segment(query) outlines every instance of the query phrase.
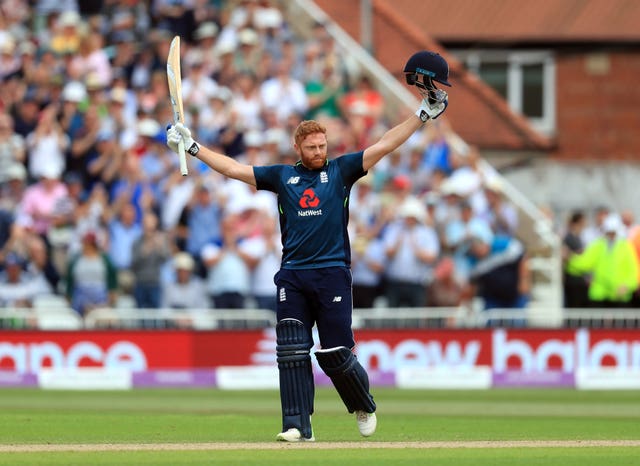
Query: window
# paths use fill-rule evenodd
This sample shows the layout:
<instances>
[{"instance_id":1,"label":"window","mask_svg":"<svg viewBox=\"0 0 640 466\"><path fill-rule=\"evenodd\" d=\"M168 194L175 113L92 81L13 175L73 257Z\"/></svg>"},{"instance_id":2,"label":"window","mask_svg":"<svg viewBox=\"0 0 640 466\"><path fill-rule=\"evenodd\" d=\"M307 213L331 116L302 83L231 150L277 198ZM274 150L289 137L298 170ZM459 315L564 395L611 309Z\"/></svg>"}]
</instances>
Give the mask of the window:
<instances>
[{"instance_id":1,"label":"window","mask_svg":"<svg viewBox=\"0 0 640 466\"><path fill-rule=\"evenodd\" d=\"M453 52L466 66L505 99L513 110L524 115L536 129L548 135L552 134L555 130L555 63L551 53L540 51L519 51L475 50L473 51L457 51Z\"/></svg>"}]
</instances>

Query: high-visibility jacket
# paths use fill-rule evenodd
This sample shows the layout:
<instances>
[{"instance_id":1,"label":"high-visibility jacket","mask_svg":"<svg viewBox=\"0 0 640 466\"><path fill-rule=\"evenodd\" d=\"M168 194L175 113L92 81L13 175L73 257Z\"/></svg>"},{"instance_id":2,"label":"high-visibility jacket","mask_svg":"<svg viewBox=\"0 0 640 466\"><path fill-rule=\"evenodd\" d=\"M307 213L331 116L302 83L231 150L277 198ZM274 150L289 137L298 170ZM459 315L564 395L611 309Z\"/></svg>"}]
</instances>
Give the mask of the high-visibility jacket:
<instances>
[{"instance_id":1,"label":"high-visibility jacket","mask_svg":"<svg viewBox=\"0 0 640 466\"><path fill-rule=\"evenodd\" d=\"M591 273L592 277L589 287L589 299L593 301L606 301L628 302L632 294L638 287L638 271L639 267L637 258L630 241L624 238L618 238L611 243L604 236L591 242L582 253L572 256L569 260L568 267L572 272ZM627 292L619 296L617 290L622 286L627 286Z\"/></svg>"}]
</instances>

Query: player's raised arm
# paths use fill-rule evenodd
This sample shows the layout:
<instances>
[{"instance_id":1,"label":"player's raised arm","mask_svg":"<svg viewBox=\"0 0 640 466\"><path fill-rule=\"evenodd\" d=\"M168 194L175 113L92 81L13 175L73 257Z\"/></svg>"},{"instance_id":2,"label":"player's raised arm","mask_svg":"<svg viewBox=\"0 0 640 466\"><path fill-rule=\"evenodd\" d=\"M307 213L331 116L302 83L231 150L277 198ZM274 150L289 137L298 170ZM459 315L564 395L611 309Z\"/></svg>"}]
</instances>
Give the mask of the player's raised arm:
<instances>
[{"instance_id":1,"label":"player's raised arm","mask_svg":"<svg viewBox=\"0 0 640 466\"><path fill-rule=\"evenodd\" d=\"M183 141L187 152L192 156L197 157L211 168L224 176L242 181L251 185L255 186L256 182L253 170L253 166L240 163L234 159L225 155L211 150L195 142L191 135L190 130L180 123L170 126L167 130L167 144L174 152L178 153L180 141Z\"/></svg>"},{"instance_id":2,"label":"player's raised arm","mask_svg":"<svg viewBox=\"0 0 640 466\"><path fill-rule=\"evenodd\" d=\"M438 118L445 110L448 104L448 96L446 92L436 88L434 81L448 86L452 86L448 81L448 65L442 56L434 52L423 51L413 54L405 65L404 71L407 84L417 87L423 99L416 113L403 122L387 131L379 141L365 150L363 158L363 170L368 170L387 154L392 152L402 144L423 124L429 120Z\"/></svg>"}]
</instances>

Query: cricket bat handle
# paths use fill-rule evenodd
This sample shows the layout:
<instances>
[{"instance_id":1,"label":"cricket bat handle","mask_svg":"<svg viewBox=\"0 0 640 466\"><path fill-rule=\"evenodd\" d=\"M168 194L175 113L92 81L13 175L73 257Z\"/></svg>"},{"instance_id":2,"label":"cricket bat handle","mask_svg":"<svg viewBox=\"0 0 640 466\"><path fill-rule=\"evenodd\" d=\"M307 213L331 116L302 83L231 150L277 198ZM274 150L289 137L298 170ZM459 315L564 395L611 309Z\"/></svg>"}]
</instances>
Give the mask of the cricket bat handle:
<instances>
[{"instance_id":1,"label":"cricket bat handle","mask_svg":"<svg viewBox=\"0 0 640 466\"><path fill-rule=\"evenodd\" d=\"M178 145L178 149L180 169L182 176L187 176L188 174L187 162L185 150L185 145L183 140L181 139Z\"/></svg>"}]
</instances>

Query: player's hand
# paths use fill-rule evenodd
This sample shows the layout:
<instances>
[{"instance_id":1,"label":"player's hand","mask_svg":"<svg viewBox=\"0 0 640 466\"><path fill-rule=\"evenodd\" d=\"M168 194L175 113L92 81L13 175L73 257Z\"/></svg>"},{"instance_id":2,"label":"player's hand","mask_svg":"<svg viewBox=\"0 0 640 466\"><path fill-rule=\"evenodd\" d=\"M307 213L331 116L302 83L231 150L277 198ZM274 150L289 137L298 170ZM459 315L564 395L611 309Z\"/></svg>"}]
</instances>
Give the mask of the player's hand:
<instances>
[{"instance_id":1,"label":"player's hand","mask_svg":"<svg viewBox=\"0 0 640 466\"><path fill-rule=\"evenodd\" d=\"M186 151L194 155L199 151L199 145L194 140L191 135L191 131L181 123L177 123L168 127L166 135L167 137L167 144L176 154L180 153L178 147L181 140L183 141Z\"/></svg>"},{"instance_id":2,"label":"player's hand","mask_svg":"<svg viewBox=\"0 0 640 466\"><path fill-rule=\"evenodd\" d=\"M423 99L420 108L416 111L416 115L424 122L430 119L435 119L439 117L446 109L448 105L448 97L445 97L442 102L434 102L433 104L429 103L427 99Z\"/></svg>"}]
</instances>

